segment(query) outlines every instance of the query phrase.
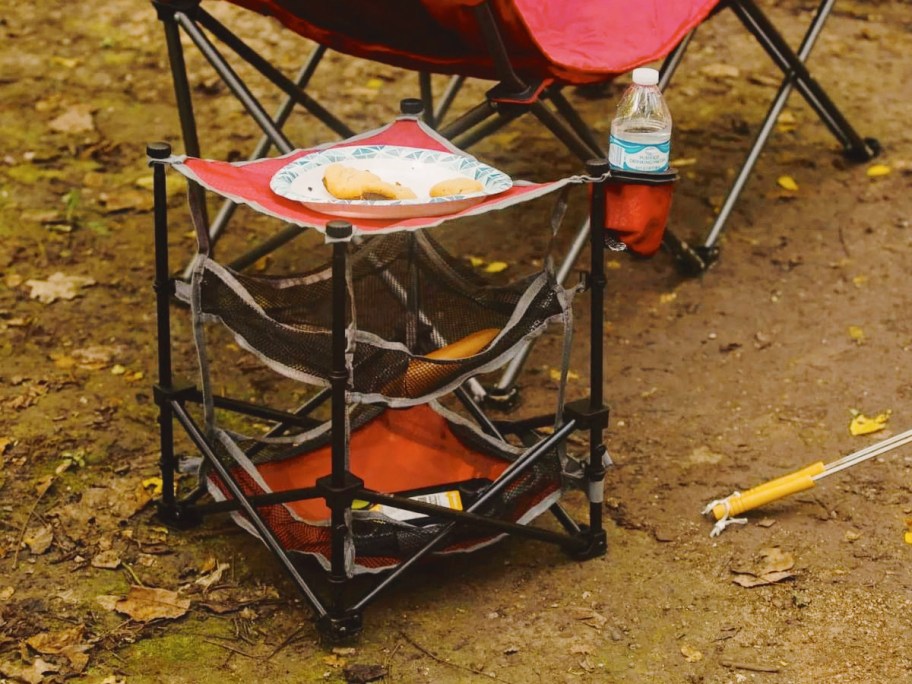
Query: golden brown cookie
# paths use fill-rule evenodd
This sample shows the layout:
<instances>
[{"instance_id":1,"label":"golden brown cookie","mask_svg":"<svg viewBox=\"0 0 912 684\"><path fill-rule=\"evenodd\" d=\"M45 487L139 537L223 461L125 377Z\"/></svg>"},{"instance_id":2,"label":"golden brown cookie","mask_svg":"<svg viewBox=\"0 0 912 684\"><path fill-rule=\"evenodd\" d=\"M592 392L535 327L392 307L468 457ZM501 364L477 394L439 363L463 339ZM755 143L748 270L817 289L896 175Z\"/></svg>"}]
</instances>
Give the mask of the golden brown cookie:
<instances>
[{"instance_id":1,"label":"golden brown cookie","mask_svg":"<svg viewBox=\"0 0 912 684\"><path fill-rule=\"evenodd\" d=\"M324 173L323 182L328 192L338 199L349 200L386 200L415 199L416 195L412 190L397 183L388 183L372 172L359 170L336 163L327 166Z\"/></svg>"},{"instance_id":2,"label":"golden brown cookie","mask_svg":"<svg viewBox=\"0 0 912 684\"><path fill-rule=\"evenodd\" d=\"M457 177L441 181L431 187L429 193L431 197L444 197L458 195L463 195L480 192L484 190L484 185L477 180L466 177Z\"/></svg>"}]
</instances>

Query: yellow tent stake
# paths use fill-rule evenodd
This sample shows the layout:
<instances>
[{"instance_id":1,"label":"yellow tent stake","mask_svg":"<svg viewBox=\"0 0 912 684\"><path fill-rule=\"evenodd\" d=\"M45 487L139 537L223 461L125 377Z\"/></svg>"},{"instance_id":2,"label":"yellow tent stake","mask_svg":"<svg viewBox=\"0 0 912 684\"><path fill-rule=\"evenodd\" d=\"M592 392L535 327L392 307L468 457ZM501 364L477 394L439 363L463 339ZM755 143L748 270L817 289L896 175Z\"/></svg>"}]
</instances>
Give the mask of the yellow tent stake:
<instances>
[{"instance_id":1,"label":"yellow tent stake","mask_svg":"<svg viewBox=\"0 0 912 684\"><path fill-rule=\"evenodd\" d=\"M744 512L792 494L815 487L813 476L824 472L825 466L821 460L800 470L767 482L744 492L736 492L728 497L728 515L738 515ZM726 505L719 503L712 508L712 512L716 520L723 518L726 512Z\"/></svg>"},{"instance_id":2,"label":"yellow tent stake","mask_svg":"<svg viewBox=\"0 0 912 684\"><path fill-rule=\"evenodd\" d=\"M744 492L736 492L723 499L713 501L704 508L704 514L712 513L717 522L710 534L715 537L731 523L747 523L746 519L732 517L798 492L813 488L818 480L904 445L912 441L912 429L855 452L829 464L818 461L799 470L754 487Z\"/></svg>"}]
</instances>

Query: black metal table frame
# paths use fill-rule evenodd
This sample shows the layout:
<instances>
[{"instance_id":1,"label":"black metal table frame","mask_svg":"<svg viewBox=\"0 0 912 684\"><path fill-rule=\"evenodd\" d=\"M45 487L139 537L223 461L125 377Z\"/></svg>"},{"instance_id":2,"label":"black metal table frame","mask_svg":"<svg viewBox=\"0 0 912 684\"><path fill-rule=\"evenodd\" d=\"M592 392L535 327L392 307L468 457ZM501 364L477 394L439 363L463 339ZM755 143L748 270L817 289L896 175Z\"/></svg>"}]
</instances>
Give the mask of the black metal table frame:
<instances>
[{"instance_id":1,"label":"black metal table frame","mask_svg":"<svg viewBox=\"0 0 912 684\"><path fill-rule=\"evenodd\" d=\"M187 406L203 401L199 389L176 381L172 367L171 309L178 279L170 272L166 170L171 146L157 142L146 149L153 169L155 266L158 354L158 378L153 393L159 409L160 459L163 490L157 514L168 524L183 528L199 524L204 515L229 511L243 512L312 608L320 631L329 640L345 639L361 631L363 610L418 562L442 546L460 525L495 535L505 533L558 545L576 559L588 559L607 553L607 536L603 523L603 497L606 466L610 461L603 441L610 414L603 397L603 309L606 282L604 260L605 186L612 181L606 161L591 161L587 168L593 180L590 203L589 242L591 261L587 280L590 300L590 395L565 405L561 427L543 436L533 430L554 421L554 415L485 424L485 429L536 437L533 443L463 512L365 488L363 480L345 467L349 439L344 428L331 431L331 471L306 488L248 496L221 459ZM564 530L555 531L480 514L488 504L523 472L578 430L587 432L589 445L584 467L585 491L589 504L586 524L576 523L557 502L549 509ZM375 585L361 595L351 596L351 582L346 573L345 540L349 532L346 519L355 499L435 516L447 521L440 531L419 550L376 580ZM281 430L288 426L313 426L312 410L329 400L332 426L345 425L347 372L345 362L346 261L352 226L345 221L334 221L327 226L327 234L332 240L332 339L333 361L329 387L293 413L228 397L215 397L216 406L274 422ZM325 591L315 588L319 579L308 578L270 529L260 512L261 507L298 500L322 498L330 510L331 551ZM178 497L174 488L179 459L174 445L174 424L180 426L231 494L227 501L206 502L204 485ZM658 179L627 174L623 182L656 183Z\"/></svg>"}]
</instances>

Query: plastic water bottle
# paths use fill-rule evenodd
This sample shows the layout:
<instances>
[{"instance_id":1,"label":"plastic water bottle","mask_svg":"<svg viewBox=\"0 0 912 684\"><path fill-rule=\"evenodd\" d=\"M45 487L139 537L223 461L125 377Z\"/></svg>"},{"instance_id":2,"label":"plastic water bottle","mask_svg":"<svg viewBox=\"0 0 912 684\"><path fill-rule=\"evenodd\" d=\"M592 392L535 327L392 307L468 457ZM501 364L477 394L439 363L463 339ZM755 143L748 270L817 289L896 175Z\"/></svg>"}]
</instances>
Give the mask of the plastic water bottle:
<instances>
[{"instance_id":1,"label":"plastic water bottle","mask_svg":"<svg viewBox=\"0 0 912 684\"><path fill-rule=\"evenodd\" d=\"M658 85L659 72L651 68L638 68L633 70L633 82L626 90L617 106L617 114L612 123L609 144L609 164L618 170L644 172L662 172L668 169L670 154L670 142L672 127L672 117Z\"/></svg>"}]
</instances>

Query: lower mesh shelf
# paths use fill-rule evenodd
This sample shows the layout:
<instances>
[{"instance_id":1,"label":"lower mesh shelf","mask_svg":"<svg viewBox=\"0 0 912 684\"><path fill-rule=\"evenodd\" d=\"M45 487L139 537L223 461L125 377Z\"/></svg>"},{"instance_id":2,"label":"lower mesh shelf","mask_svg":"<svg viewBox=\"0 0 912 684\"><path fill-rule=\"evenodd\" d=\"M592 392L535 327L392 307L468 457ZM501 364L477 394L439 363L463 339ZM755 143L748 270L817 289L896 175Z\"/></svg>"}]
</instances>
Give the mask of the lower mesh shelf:
<instances>
[{"instance_id":1,"label":"lower mesh shelf","mask_svg":"<svg viewBox=\"0 0 912 684\"><path fill-rule=\"evenodd\" d=\"M431 496L439 500L449 497L450 507L467 508L479 488L497 479L519 452L505 443L500 447L463 424L454 423L426 404L410 408L387 410L351 434L349 471L363 479L365 488L388 494ZM353 572L372 572L395 566L424 545L441 529L444 521L424 516L411 517L401 509L370 509L365 502L356 502L352 514ZM322 498L260 508L264 520L287 551L315 555L320 563L328 567L330 548L329 510ZM327 444L289 458L256 464L235 465L230 471L247 496L313 486L317 479L331 473L331 448ZM481 513L516 522L528 522L560 497L561 465L557 452L546 454L512 483ZM500 536L460 526L439 553L465 552L492 543ZM210 474L210 490L217 499L229 497L223 483ZM243 514L234 514L237 522L256 535L252 526ZM457 496L462 506L452 505Z\"/></svg>"}]
</instances>

